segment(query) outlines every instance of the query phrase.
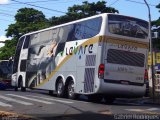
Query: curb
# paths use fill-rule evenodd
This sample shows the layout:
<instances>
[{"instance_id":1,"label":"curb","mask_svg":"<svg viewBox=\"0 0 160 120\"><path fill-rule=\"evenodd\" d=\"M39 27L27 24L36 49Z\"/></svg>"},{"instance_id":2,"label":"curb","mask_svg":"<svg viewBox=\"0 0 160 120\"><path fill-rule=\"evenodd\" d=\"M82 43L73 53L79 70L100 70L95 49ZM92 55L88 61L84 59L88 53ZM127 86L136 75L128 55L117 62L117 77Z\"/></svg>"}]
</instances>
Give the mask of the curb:
<instances>
[{"instance_id":1,"label":"curb","mask_svg":"<svg viewBox=\"0 0 160 120\"><path fill-rule=\"evenodd\" d=\"M20 114L14 113L12 112L0 111L0 119L4 120L2 119L7 120L13 120L11 119L16 120L14 119L19 120L38 120L38 119L32 116Z\"/></svg>"}]
</instances>

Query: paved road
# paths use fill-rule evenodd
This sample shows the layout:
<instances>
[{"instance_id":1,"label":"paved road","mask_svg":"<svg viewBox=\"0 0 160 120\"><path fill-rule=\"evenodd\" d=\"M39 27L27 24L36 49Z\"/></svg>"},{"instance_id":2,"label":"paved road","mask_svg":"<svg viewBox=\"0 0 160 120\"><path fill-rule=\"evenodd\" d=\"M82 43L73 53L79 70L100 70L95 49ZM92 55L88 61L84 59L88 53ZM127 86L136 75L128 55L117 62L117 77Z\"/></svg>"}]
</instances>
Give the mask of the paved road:
<instances>
[{"instance_id":1,"label":"paved road","mask_svg":"<svg viewBox=\"0 0 160 120\"><path fill-rule=\"evenodd\" d=\"M54 96L48 95L48 92L44 91L34 90L27 90L27 92L19 92L21 91L16 92L12 90L7 90L5 91L0 91L0 111L5 111L14 112L31 116L38 117L38 119L57 120L61 119L64 120L90 120L88 119L95 120L120 119L122 120L126 118L126 117L130 117L134 119L140 117L146 116L146 114L148 114L150 118L160 119L160 106L152 105L148 105L142 104L142 102L141 101L131 102L125 99L119 99L115 101L112 105L108 105L104 103L95 103L87 102L82 96L81 100L71 100L62 98L58 98ZM129 116L124 116L127 115ZM137 116L140 115L142 116Z\"/></svg>"}]
</instances>

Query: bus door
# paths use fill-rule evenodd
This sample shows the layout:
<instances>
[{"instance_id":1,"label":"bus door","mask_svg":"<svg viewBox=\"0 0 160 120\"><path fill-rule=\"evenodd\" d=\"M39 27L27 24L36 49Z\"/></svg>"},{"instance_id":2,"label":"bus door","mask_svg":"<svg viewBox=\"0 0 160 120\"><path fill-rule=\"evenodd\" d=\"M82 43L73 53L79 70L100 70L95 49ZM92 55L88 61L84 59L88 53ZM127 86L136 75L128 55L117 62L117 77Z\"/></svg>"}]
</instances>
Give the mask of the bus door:
<instances>
[{"instance_id":1,"label":"bus door","mask_svg":"<svg viewBox=\"0 0 160 120\"><path fill-rule=\"evenodd\" d=\"M18 76L21 75L23 80L27 79L26 78L26 69L28 54L28 48L30 40L30 36L28 36L30 35L26 36L24 41L23 46L21 50L20 58L19 65L19 71L20 71Z\"/></svg>"},{"instance_id":2,"label":"bus door","mask_svg":"<svg viewBox=\"0 0 160 120\"><path fill-rule=\"evenodd\" d=\"M19 66L20 56L22 47L25 37L21 37L18 42L16 49L16 50L14 58L13 68L12 73L12 86L16 86L16 83L18 82L16 82L18 78L18 74L19 68L18 70Z\"/></svg>"}]
</instances>

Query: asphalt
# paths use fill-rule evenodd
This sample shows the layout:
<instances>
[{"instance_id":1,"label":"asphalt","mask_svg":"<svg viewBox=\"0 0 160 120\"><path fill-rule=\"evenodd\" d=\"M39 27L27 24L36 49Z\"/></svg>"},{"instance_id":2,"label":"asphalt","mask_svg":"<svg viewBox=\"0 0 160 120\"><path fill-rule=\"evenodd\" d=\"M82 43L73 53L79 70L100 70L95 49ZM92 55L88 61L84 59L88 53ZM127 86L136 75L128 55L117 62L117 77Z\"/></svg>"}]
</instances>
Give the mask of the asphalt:
<instances>
[{"instance_id":1,"label":"asphalt","mask_svg":"<svg viewBox=\"0 0 160 120\"><path fill-rule=\"evenodd\" d=\"M141 97L143 98L139 98L125 99L121 98L117 99L119 101L129 103L134 103L143 104L152 105L156 105L160 106L160 100L151 98L149 97Z\"/></svg>"},{"instance_id":2,"label":"asphalt","mask_svg":"<svg viewBox=\"0 0 160 120\"><path fill-rule=\"evenodd\" d=\"M41 118L48 120L52 120L54 117L54 120L90 120L88 119L92 118L92 120L98 120L98 119L102 120L106 120L106 114L108 119L109 117L110 119L111 120L113 119L113 115L108 111L101 111L101 113L88 113L88 112L81 114L74 114L59 116L47 116L47 119L46 116L41 116ZM160 106L160 104L159 103L155 103L152 98L146 97L142 97L144 98L139 98L131 99L119 98L115 100L119 103L123 102L121 103L132 103L143 104L147 104L151 106L157 105ZM9 120L13 119L20 120L39 120L39 118L35 118L31 116L28 116L24 115L11 112L0 111L0 118L4 119L5 120Z\"/></svg>"}]
</instances>

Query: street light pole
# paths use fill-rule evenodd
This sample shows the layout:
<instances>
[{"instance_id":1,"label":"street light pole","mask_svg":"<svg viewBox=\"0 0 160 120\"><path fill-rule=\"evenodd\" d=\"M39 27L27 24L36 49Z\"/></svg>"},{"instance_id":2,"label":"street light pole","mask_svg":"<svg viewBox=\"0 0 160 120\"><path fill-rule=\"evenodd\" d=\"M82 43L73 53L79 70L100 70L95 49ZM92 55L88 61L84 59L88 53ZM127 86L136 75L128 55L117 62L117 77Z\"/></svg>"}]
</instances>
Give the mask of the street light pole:
<instances>
[{"instance_id":1,"label":"street light pole","mask_svg":"<svg viewBox=\"0 0 160 120\"><path fill-rule=\"evenodd\" d=\"M151 57L151 63L150 67L151 71L150 70L151 74L150 72L151 75L152 81L152 94L153 100L155 95L154 88L155 83L154 78L154 71L153 60L153 56L152 43L151 29L151 19L150 8L146 0L144 0L145 3L148 9L148 13L149 23L149 37L148 35L149 39L150 47L149 45L150 50L149 48Z\"/></svg>"}]
</instances>

